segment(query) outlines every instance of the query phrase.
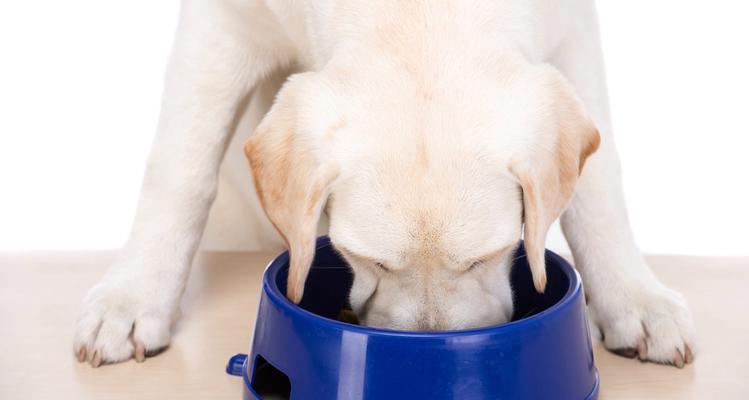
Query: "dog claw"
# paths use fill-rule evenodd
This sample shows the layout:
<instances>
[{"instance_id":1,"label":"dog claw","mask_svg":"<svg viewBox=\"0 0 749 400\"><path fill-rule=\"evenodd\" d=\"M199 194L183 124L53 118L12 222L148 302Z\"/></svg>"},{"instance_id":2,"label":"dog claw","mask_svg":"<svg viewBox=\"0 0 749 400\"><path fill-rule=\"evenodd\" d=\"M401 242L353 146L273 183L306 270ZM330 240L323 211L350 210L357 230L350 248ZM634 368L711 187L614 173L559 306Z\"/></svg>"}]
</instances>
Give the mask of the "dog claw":
<instances>
[{"instance_id":1,"label":"dog claw","mask_svg":"<svg viewBox=\"0 0 749 400\"><path fill-rule=\"evenodd\" d=\"M637 349L638 357L641 361L645 361L647 360L648 350L647 343L645 338L640 338L637 342Z\"/></svg>"},{"instance_id":2,"label":"dog claw","mask_svg":"<svg viewBox=\"0 0 749 400\"><path fill-rule=\"evenodd\" d=\"M102 358L101 354L98 350L96 351L95 351L91 360L91 363L92 367L97 368L102 364Z\"/></svg>"},{"instance_id":3,"label":"dog claw","mask_svg":"<svg viewBox=\"0 0 749 400\"><path fill-rule=\"evenodd\" d=\"M144 345L140 342L136 342L135 347L135 352L134 357L136 362L141 363L145 361L146 353Z\"/></svg>"},{"instance_id":4,"label":"dog claw","mask_svg":"<svg viewBox=\"0 0 749 400\"><path fill-rule=\"evenodd\" d=\"M683 368L685 364L684 359L685 357L682 355L681 350L677 349L676 352L675 357L673 361L675 366L678 368Z\"/></svg>"},{"instance_id":5,"label":"dog claw","mask_svg":"<svg viewBox=\"0 0 749 400\"><path fill-rule=\"evenodd\" d=\"M686 364L689 364L693 362L694 360L694 355L690 347L687 345L685 348L684 360Z\"/></svg>"},{"instance_id":6,"label":"dog claw","mask_svg":"<svg viewBox=\"0 0 749 400\"><path fill-rule=\"evenodd\" d=\"M83 362L86 361L86 348L85 346L81 346L78 351L77 354L77 359L79 362Z\"/></svg>"}]
</instances>

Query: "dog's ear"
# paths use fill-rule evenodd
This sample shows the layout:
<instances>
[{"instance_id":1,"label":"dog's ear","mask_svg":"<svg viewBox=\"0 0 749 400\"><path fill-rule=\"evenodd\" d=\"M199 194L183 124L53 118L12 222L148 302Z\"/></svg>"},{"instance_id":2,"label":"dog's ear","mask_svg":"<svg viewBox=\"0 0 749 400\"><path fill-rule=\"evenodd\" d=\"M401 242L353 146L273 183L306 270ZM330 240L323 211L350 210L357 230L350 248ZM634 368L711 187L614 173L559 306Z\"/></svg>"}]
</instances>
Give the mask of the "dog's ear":
<instances>
[{"instance_id":1,"label":"dog's ear","mask_svg":"<svg viewBox=\"0 0 749 400\"><path fill-rule=\"evenodd\" d=\"M280 92L274 105L245 145L245 152L250 164L257 194L265 213L285 241L290 252L290 263L287 288L287 297L296 304L301 301L307 276L314 256L317 227L321 213L330 192L331 186L338 174L338 166L321 154L323 145L317 141L314 130L317 123L311 123L303 116L299 99L304 97L307 91L301 90L298 78L297 82L288 82Z\"/></svg>"},{"instance_id":2,"label":"dog's ear","mask_svg":"<svg viewBox=\"0 0 749 400\"><path fill-rule=\"evenodd\" d=\"M538 142L528 147L511 162L510 170L516 177L522 189L524 213L524 244L535 287L541 294L545 289L547 279L545 265L545 242L548 231L553 222L563 213L573 196L577 180L582 171L586 159L598 149L600 138L598 131L592 122L586 115L581 104L566 81L557 73L552 73L546 77L551 94L549 106L552 122L544 128L545 132L538 132L539 138Z\"/></svg>"}]
</instances>

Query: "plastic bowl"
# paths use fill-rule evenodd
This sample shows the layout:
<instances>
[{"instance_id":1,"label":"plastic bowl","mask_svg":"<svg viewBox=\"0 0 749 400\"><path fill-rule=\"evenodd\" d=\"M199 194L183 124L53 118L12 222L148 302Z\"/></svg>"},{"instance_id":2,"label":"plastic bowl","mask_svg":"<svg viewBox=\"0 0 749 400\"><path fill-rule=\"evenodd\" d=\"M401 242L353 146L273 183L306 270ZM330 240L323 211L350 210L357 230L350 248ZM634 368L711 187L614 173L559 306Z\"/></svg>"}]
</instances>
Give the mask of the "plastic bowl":
<instances>
[{"instance_id":1,"label":"plastic bowl","mask_svg":"<svg viewBox=\"0 0 749 400\"><path fill-rule=\"evenodd\" d=\"M265 272L251 355L237 354L227 364L227 373L243 377L245 399L422 399L596 399L599 380L593 357L584 304L584 297L579 275L565 260L550 251L546 252L548 285L544 294L535 293L522 246L519 246L511 274L515 308L514 321L505 324L469 330L437 332L417 332L376 329L339 322L335 319L346 303L353 275L345 262L335 251L327 237L318 239L315 257L300 305L293 304L285 296L289 256L285 252L272 261Z\"/></svg>"}]
</instances>

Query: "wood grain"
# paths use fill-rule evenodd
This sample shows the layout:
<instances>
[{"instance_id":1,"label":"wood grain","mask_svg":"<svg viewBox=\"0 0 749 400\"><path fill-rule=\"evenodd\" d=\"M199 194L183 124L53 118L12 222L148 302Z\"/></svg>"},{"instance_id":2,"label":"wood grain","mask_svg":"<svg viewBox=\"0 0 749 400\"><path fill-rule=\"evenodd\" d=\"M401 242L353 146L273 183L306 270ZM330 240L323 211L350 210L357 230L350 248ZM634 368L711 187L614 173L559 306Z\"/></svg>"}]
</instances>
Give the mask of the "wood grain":
<instances>
[{"instance_id":1,"label":"wood grain","mask_svg":"<svg viewBox=\"0 0 749 400\"><path fill-rule=\"evenodd\" d=\"M115 255L111 252L33 252L0 254L0 399L241 399L241 380L224 374L225 363L232 354L248 350L255 318L261 273L272 255L268 253L204 253L197 256L183 305L183 316L177 326L172 345L166 352L141 364L132 361L95 369L74 360L72 353L72 329L83 295L102 275ZM600 399L749 399L749 325L747 291L749 283L749 258L721 258L673 256L652 256L648 259L663 282L684 293L692 307L697 323L699 344L696 362L683 369L643 363L613 355L597 344L595 355L602 379Z\"/></svg>"}]
</instances>

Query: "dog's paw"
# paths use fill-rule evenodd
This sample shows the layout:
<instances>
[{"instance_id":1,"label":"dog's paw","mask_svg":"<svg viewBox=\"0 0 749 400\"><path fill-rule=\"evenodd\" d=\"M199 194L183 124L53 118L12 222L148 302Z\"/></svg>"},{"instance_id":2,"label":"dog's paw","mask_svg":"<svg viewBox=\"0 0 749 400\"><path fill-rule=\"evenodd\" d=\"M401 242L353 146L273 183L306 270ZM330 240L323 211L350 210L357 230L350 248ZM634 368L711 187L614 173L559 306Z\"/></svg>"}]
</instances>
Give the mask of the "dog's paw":
<instances>
[{"instance_id":1,"label":"dog's paw","mask_svg":"<svg viewBox=\"0 0 749 400\"><path fill-rule=\"evenodd\" d=\"M168 346L173 316L176 312L169 307L165 307L158 291L149 290L133 281L123 281L115 279L105 279L90 290L85 298L83 308L76 325L74 340L74 355L80 362L89 361L93 367L97 367L103 364L122 362L134 357L139 362L144 361L147 356L154 355Z\"/></svg>"},{"instance_id":2,"label":"dog's paw","mask_svg":"<svg viewBox=\"0 0 749 400\"><path fill-rule=\"evenodd\" d=\"M599 325L605 346L614 353L631 358L637 357L641 360L673 365L680 368L693 361L695 353L695 331L692 317L685 300L679 293L658 284L648 288L642 287L629 292L631 296L616 298L608 298L594 310L594 317Z\"/></svg>"}]
</instances>

